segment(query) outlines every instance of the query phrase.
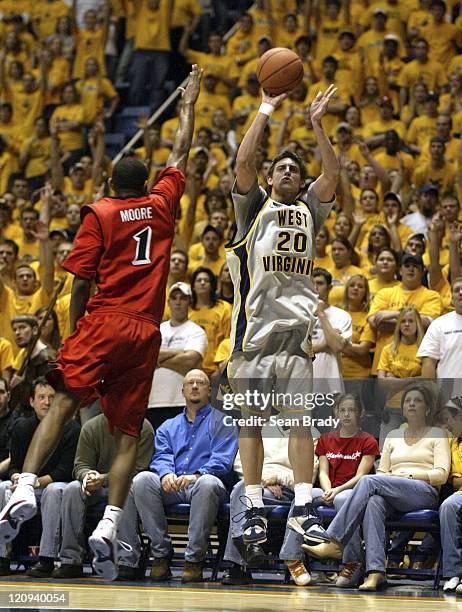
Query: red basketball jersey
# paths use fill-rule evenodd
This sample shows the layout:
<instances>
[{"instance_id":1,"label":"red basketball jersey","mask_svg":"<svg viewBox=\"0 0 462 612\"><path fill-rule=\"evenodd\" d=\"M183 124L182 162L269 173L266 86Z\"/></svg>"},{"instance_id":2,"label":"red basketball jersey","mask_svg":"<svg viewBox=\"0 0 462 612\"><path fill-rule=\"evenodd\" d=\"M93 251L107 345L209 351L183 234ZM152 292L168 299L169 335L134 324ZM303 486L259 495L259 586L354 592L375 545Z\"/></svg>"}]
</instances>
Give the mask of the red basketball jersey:
<instances>
[{"instance_id":1,"label":"red basketball jersey","mask_svg":"<svg viewBox=\"0 0 462 612\"><path fill-rule=\"evenodd\" d=\"M98 291L88 303L87 309L89 313L101 308L151 315L157 323L161 321L165 303L165 295L169 269L169 262L177 208L185 186L185 176L173 166L163 169L150 194L139 198L105 198L82 208L82 225L77 235L74 248L65 261L64 268L75 275L88 280L96 280Z\"/></svg>"}]
</instances>

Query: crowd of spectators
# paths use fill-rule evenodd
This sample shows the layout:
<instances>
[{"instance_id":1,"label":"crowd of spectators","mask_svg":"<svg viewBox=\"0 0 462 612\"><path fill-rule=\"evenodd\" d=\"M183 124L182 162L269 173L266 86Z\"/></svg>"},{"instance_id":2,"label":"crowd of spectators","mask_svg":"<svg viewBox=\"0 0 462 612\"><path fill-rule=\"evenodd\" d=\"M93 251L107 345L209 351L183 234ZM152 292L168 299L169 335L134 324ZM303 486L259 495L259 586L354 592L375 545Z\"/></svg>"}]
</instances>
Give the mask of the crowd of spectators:
<instances>
[{"instance_id":1,"label":"crowd of spectators","mask_svg":"<svg viewBox=\"0 0 462 612\"><path fill-rule=\"evenodd\" d=\"M230 326L234 292L225 258L225 245L233 232L233 166L237 149L262 100L256 70L259 57L273 46L293 48L304 64L304 80L273 114L255 160L261 185L265 185L273 155L286 148L300 155L312 180L320 174L320 158L310 121L309 104L331 82L339 88L323 122L334 144L341 168L335 207L316 238L313 280L320 299L318 323L313 333L314 374L335 393L358 389L356 380L377 381L382 410L373 438L361 436L358 461L339 476L326 456L344 439L357 438L363 413L356 396L345 396L352 406L337 405L340 430L321 436L318 495L340 512L332 532L345 546L340 587L358 583L365 568L383 574L384 552L377 543L384 535L373 528L392 506L396 489L384 487L374 508L368 501L367 487L375 486L369 471L383 448L379 471L395 477L406 459L403 422L410 419L405 397L418 395L429 415L411 416L411 432L421 433L435 415L430 398L419 390L403 391L411 378L440 379L452 401L438 417L452 431L452 465L444 442L418 456L412 478L417 479L435 457L436 476L419 489L425 507L438 507L437 488L448 479L457 492L462 485L458 440L462 434L460 366L462 355L462 190L462 17L459 2L435 0L257 0L253 3L185 0L161 0L49 0L43 2L0 0L0 371L0 474L4 499L21 469L28 443L55 392L41 377L70 331L69 308L72 277L62 268L80 225L80 207L107 192L106 179L111 174L110 133L128 141L129 133L118 133L123 111L143 105L135 127L142 130L143 142L123 153L145 161L153 178L167 160L178 125L178 105L151 123L146 118L185 77L192 61L204 69L203 87L196 105L196 125L171 258L159 360L142 435L137 472L127 506L127 517L139 515L152 540L153 578L168 579L172 549L161 505L182 500L196 507L190 526L184 580L200 579L208 535L220 503L229 499L235 446L217 430L219 419L209 397L207 377L216 384L224 374L230 350ZM75 421L40 477L39 500L46 515L36 576L81 577L84 552L80 540L86 505L104 498L113 448L101 414L83 425L80 436ZM291 482L283 436L265 444L265 499L292 501ZM237 544L239 524L230 530L226 558L233 563L227 582L251 580ZM126 521L126 537L133 549L121 557L121 576L133 578L141 553L132 519ZM298 585L311 578L289 533L281 553ZM442 528L444 572L458 586L462 551L451 549L450 530ZM459 506L453 496L441 506L441 517L455 523ZM194 471L187 468L188 453L177 441L199 448ZM62 287L48 323L39 326L58 284ZM369 546L369 561L360 558L360 528ZM0 551L0 572L11 571L6 550ZM232 513L241 511L238 488L231 495ZM430 430L421 439L441 440L440 431ZM364 512L368 518L364 525L349 519ZM156 520L145 509L157 503ZM362 481L358 496L349 493ZM222 36L236 22L230 37Z\"/></svg>"}]
</instances>

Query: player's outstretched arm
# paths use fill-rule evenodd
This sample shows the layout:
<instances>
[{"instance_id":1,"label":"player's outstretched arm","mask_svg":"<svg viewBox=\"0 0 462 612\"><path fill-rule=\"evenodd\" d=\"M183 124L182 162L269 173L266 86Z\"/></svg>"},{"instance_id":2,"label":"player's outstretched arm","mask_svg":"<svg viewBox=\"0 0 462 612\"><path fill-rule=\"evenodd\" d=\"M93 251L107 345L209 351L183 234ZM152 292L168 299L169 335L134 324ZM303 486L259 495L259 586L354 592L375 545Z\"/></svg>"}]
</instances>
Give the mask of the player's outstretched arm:
<instances>
[{"instance_id":1,"label":"player's outstretched arm","mask_svg":"<svg viewBox=\"0 0 462 612\"><path fill-rule=\"evenodd\" d=\"M336 94L337 88L331 85L325 92L319 92L313 101L310 108L310 114L314 132L316 136L322 160L323 172L314 183L314 188L316 195L321 202L327 202L331 200L334 195L340 175L340 165L334 150L330 141L322 126L321 120L326 113L328 108L329 102Z\"/></svg>"},{"instance_id":2,"label":"player's outstretched arm","mask_svg":"<svg viewBox=\"0 0 462 612\"><path fill-rule=\"evenodd\" d=\"M257 173L255 163L256 152L271 114L283 101L288 96L285 93L277 96L272 96L262 91L262 103L251 125L246 133L238 150L235 169L237 190L239 194L247 194L257 179Z\"/></svg>"},{"instance_id":3,"label":"player's outstretched arm","mask_svg":"<svg viewBox=\"0 0 462 612\"><path fill-rule=\"evenodd\" d=\"M182 96L182 105L179 117L179 127L176 134L172 151L167 161L167 166L175 166L184 173L186 172L186 166L193 135L194 127L194 106L200 91L200 86L203 70L194 64L191 71L188 82Z\"/></svg>"}]
</instances>

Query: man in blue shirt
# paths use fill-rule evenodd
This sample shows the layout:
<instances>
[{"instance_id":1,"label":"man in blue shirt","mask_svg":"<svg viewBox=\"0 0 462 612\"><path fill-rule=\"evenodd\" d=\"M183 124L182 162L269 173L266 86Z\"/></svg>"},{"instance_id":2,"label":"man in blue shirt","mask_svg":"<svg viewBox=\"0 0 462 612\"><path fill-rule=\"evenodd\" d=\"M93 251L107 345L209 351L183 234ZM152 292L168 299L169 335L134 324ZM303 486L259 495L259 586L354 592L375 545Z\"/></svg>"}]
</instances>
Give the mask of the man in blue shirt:
<instances>
[{"instance_id":1,"label":"man in blue shirt","mask_svg":"<svg viewBox=\"0 0 462 612\"><path fill-rule=\"evenodd\" d=\"M187 503L191 505L188 533L188 545L185 552L185 561L182 582L193 582L202 580L203 565L208 545L209 534L215 522L219 506L230 498L225 484L230 480L233 464L237 451L237 432L234 427L223 424L223 414L210 405L210 383L206 373L195 368L187 373L183 382L183 393L186 404L185 410L180 415L166 421L158 428L155 438L155 450L149 470L139 473L134 479L127 504L135 504L144 528L151 540L151 549L154 560L150 578L159 582L171 578L170 565L173 550L165 514L165 506L180 503ZM140 552L139 542L130 542L133 549L133 566L137 565ZM118 536L124 541L123 519Z\"/></svg>"}]
</instances>

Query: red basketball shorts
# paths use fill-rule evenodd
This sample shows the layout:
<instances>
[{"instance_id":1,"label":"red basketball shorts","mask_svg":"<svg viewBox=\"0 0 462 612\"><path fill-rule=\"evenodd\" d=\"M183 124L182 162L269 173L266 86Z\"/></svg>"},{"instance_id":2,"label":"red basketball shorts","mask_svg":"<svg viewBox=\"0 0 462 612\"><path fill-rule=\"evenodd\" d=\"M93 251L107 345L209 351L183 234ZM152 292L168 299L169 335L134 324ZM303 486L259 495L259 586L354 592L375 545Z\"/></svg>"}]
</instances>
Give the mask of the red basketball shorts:
<instances>
[{"instance_id":1,"label":"red basketball shorts","mask_svg":"<svg viewBox=\"0 0 462 612\"><path fill-rule=\"evenodd\" d=\"M75 395L83 399L86 405L99 398L103 412L108 420L111 431L116 428L125 433L137 437L140 433L145 412L148 404L152 381L161 342L161 337L158 325L147 317L135 317L118 312L106 312L91 313L79 321L75 332L67 338L60 352L54 369L49 376L51 382L59 372L62 376L65 386Z\"/></svg>"}]
</instances>

